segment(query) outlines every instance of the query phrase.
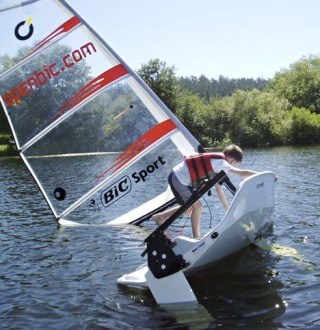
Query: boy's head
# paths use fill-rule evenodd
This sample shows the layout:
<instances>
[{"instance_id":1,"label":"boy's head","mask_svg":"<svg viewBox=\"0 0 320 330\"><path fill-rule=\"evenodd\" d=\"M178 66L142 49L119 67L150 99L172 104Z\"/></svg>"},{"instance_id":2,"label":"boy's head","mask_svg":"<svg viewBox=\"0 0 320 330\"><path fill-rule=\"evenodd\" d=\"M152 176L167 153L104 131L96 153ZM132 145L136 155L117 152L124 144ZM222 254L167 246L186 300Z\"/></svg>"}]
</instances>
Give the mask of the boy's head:
<instances>
[{"instance_id":1,"label":"boy's head","mask_svg":"<svg viewBox=\"0 0 320 330\"><path fill-rule=\"evenodd\" d=\"M223 152L225 156L227 161L232 165L236 166L236 165L241 163L242 161L243 156L243 152L241 148L236 145L232 144L231 144L224 149Z\"/></svg>"}]
</instances>

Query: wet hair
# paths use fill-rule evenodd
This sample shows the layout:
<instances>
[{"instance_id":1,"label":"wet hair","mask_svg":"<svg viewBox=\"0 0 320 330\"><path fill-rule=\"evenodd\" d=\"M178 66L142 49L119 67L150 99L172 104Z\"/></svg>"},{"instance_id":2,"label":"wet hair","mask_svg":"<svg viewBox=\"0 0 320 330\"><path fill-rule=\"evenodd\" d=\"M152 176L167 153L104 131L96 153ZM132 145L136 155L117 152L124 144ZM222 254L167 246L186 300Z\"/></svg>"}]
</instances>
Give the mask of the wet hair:
<instances>
[{"instance_id":1,"label":"wet hair","mask_svg":"<svg viewBox=\"0 0 320 330\"><path fill-rule=\"evenodd\" d=\"M241 148L236 145L232 144L230 145L228 145L223 151L223 152L226 157L233 158L238 162L242 162L243 154L243 152Z\"/></svg>"}]
</instances>

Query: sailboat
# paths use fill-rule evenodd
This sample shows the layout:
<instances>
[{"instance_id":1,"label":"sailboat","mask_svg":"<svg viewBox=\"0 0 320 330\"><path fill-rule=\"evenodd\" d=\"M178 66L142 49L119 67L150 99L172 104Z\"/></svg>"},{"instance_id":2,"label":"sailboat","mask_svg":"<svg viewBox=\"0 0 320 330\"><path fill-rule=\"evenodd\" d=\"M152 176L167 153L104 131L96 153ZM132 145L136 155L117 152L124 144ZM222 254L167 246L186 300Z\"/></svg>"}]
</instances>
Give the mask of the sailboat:
<instances>
[{"instance_id":1,"label":"sailboat","mask_svg":"<svg viewBox=\"0 0 320 330\"><path fill-rule=\"evenodd\" d=\"M1 103L11 128L19 154L36 182L59 226L141 224L153 215L175 204L175 199L168 187L166 178L174 166L186 156L205 151L197 140L145 83L74 9L65 0L26 0L0 8L2 46L0 52L0 87ZM164 236L162 227L157 228L146 240L148 263L132 273L119 278L118 282L123 285L148 286L158 303L165 303L197 300L186 278L189 274L244 247L264 232L271 223L274 206L274 187L275 175L271 172L263 172L243 181L237 189L230 208L218 226L211 230L200 240L178 237L171 241ZM225 173L219 173L216 177L201 186L196 196L189 201L190 205L215 184L223 182L229 186ZM184 209L180 209L167 223L174 221Z\"/></svg>"}]
</instances>

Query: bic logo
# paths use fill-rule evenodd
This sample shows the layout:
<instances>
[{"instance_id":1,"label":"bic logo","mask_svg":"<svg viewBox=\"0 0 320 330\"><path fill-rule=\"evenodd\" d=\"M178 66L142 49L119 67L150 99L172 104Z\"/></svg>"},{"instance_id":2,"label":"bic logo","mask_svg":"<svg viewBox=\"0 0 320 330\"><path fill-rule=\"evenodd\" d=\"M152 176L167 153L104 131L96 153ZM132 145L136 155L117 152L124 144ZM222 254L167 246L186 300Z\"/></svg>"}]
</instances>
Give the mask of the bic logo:
<instances>
[{"instance_id":1,"label":"bic logo","mask_svg":"<svg viewBox=\"0 0 320 330\"><path fill-rule=\"evenodd\" d=\"M26 21L22 21L16 25L14 32L16 37L16 38L23 41L29 39L32 35L34 31L34 28L32 22L32 18L28 18Z\"/></svg>"},{"instance_id":2,"label":"bic logo","mask_svg":"<svg viewBox=\"0 0 320 330\"><path fill-rule=\"evenodd\" d=\"M141 171L132 173L130 176L126 175L106 188L101 194L101 201L104 207L108 207L109 206L130 192L132 188L132 184L133 185L139 184L137 185L144 184L148 180L149 176L154 174L154 172L159 171L161 167L163 167L166 163L162 156L159 156L156 161L153 162L145 167Z\"/></svg>"},{"instance_id":3,"label":"bic logo","mask_svg":"<svg viewBox=\"0 0 320 330\"><path fill-rule=\"evenodd\" d=\"M112 204L130 192L132 187L131 181L129 177L130 176L124 176L106 189L102 192L101 197L102 204L106 207L110 206Z\"/></svg>"}]
</instances>

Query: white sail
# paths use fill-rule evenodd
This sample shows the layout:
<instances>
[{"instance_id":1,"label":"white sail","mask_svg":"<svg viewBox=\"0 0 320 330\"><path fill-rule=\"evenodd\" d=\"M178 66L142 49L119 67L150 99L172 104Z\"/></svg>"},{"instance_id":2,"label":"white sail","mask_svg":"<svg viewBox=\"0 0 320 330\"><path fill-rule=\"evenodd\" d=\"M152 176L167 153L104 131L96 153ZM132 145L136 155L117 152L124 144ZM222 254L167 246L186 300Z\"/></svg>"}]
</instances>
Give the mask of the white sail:
<instances>
[{"instance_id":1,"label":"white sail","mask_svg":"<svg viewBox=\"0 0 320 330\"><path fill-rule=\"evenodd\" d=\"M2 27L0 34L2 45L0 52L0 87L1 103L7 116L20 154L44 195L57 221L67 220L82 224L104 224L108 222L131 222L169 203L173 197L167 189L167 176L174 165L185 156L198 150L199 143L149 88L122 60L110 47L64 0L31 0L0 8Z\"/></svg>"}]
</instances>

